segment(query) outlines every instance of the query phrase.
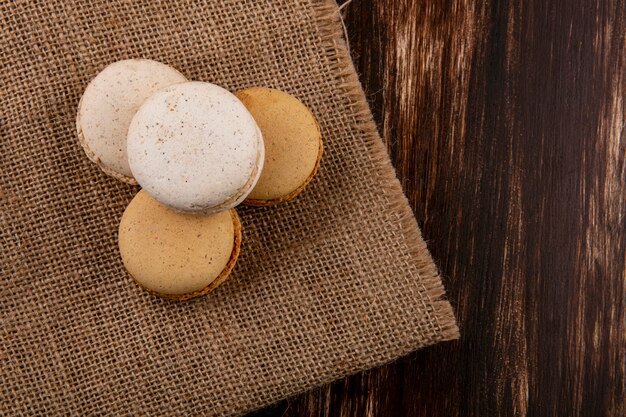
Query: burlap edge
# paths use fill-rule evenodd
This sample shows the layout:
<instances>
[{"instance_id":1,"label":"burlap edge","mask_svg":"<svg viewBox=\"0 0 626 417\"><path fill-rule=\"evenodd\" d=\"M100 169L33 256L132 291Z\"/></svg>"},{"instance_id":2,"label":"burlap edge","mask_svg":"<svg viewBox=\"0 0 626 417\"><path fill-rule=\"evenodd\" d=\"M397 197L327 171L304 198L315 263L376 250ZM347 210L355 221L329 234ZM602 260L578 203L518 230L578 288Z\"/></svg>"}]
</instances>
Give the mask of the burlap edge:
<instances>
[{"instance_id":1,"label":"burlap edge","mask_svg":"<svg viewBox=\"0 0 626 417\"><path fill-rule=\"evenodd\" d=\"M352 127L363 132L370 156L382 185L381 190L387 194L391 211L397 215L403 232L403 238L411 256L410 262L416 267L426 294L431 304L427 309L435 320L438 332L435 337L426 338L421 345L408 350L396 352L397 356L363 367L358 365L345 370L340 374L325 375L334 379L346 376L391 362L414 349L459 338L460 334L451 304L445 297L445 290L439 273L423 239L413 212L397 177L386 148L379 134L346 44L339 8L334 0L312 0L311 6L324 47L331 48L338 58L329 64L338 81L343 92L350 102L348 108L356 123ZM319 381L301 385L291 393L281 397L277 397L251 408L244 407L233 411L233 415L252 412L279 400L298 395L325 382Z\"/></svg>"},{"instance_id":2,"label":"burlap edge","mask_svg":"<svg viewBox=\"0 0 626 417\"><path fill-rule=\"evenodd\" d=\"M424 240L408 200L405 195L389 156L387 149L380 136L347 46L339 8L335 0L313 0L312 5L324 43L330 44L337 53L337 60L330 63L333 70L341 82L340 86L350 101L350 105L357 129L364 132L365 141L370 150L370 155L382 184L382 189L387 193L392 210L398 214L406 244L412 256L412 262L416 267L421 278L425 291L434 309L432 313L437 324L440 337L433 339L432 343L457 339L460 335L452 306L446 298L441 277Z\"/></svg>"}]
</instances>

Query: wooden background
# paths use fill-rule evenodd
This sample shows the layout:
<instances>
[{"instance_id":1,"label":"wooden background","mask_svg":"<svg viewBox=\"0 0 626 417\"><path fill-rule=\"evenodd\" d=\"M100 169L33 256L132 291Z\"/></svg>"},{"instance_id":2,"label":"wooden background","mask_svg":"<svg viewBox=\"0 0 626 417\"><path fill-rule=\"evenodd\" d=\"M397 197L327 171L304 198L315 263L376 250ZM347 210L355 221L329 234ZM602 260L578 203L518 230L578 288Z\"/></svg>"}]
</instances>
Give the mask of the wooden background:
<instances>
[{"instance_id":1,"label":"wooden background","mask_svg":"<svg viewBox=\"0 0 626 417\"><path fill-rule=\"evenodd\" d=\"M343 9L353 58L379 127L433 255L445 279L445 285L460 322L462 339L421 350L386 366L353 376L250 415L256 416L626 416L626 131L626 2L618 0L457 0L354 0Z\"/></svg>"}]
</instances>

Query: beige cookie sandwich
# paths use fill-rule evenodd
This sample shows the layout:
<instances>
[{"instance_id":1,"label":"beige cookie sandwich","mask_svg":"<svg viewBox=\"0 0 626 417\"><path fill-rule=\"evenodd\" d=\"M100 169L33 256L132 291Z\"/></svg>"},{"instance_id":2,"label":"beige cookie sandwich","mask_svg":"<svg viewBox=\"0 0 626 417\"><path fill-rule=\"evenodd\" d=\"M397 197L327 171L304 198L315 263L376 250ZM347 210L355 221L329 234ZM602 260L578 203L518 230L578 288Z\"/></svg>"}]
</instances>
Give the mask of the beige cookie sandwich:
<instances>
[{"instance_id":1,"label":"beige cookie sandwich","mask_svg":"<svg viewBox=\"0 0 626 417\"><path fill-rule=\"evenodd\" d=\"M320 129L314 116L306 106L296 98L279 90L261 87L251 87L235 93L255 119L262 133L265 146L265 161L261 175L255 186L245 200L244 204L259 206L269 206L293 199L310 183L319 167L323 148Z\"/></svg>"},{"instance_id":2,"label":"beige cookie sandwich","mask_svg":"<svg viewBox=\"0 0 626 417\"><path fill-rule=\"evenodd\" d=\"M143 103L131 121L128 131L127 146L128 160L132 174L142 188L160 202L178 211L201 213L213 213L232 208L241 203L253 189L263 169L264 145L261 133L253 117L239 99L227 90L208 82L187 82L174 85L154 94Z\"/></svg>"},{"instance_id":3,"label":"beige cookie sandwich","mask_svg":"<svg viewBox=\"0 0 626 417\"><path fill-rule=\"evenodd\" d=\"M172 210L153 199L149 194L142 190L135 196L126 209L122 217L119 228L119 249L125 267L133 279L143 288L152 294L171 300L183 300L203 295L213 290L227 278L234 267L240 250L242 233L240 220L234 208L211 215L183 213Z\"/></svg>"},{"instance_id":4,"label":"beige cookie sandwich","mask_svg":"<svg viewBox=\"0 0 626 417\"><path fill-rule=\"evenodd\" d=\"M88 157L105 173L126 183L136 184L129 166L127 155L127 131L132 118L142 103L155 92L177 83L185 82L186 78L174 68L156 61L144 59L130 59L116 62L107 66L87 85L78 107L76 125L79 141Z\"/></svg>"}]
</instances>

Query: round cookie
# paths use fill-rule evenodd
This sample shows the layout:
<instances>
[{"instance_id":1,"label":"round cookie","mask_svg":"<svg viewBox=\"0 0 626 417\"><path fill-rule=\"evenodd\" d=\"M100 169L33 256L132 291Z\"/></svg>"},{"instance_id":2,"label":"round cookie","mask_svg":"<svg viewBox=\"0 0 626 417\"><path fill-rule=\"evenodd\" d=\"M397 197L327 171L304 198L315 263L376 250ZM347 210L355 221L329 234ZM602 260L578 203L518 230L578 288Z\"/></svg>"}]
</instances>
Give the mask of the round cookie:
<instances>
[{"instance_id":1,"label":"round cookie","mask_svg":"<svg viewBox=\"0 0 626 417\"><path fill-rule=\"evenodd\" d=\"M127 147L129 164L134 177L147 192L160 202L179 211L203 213L213 213L234 207L244 200L256 183L261 174L264 158L264 147L262 135L253 117L237 97L221 87L205 82L189 82L174 85L153 95L143 103L131 121L128 132Z\"/></svg>"},{"instance_id":2,"label":"round cookie","mask_svg":"<svg viewBox=\"0 0 626 417\"><path fill-rule=\"evenodd\" d=\"M133 116L142 103L155 92L176 83L186 82L186 78L174 68L155 61L143 59L133 59L115 62L103 69L88 85L79 103L76 124L79 140L88 157L107 174L127 183L136 184L128 163L126 142L128 127Z\"/></svg>"},{"instance_id":3,"label":"round cookie","mask_svg":"<svg viewBox=\"0 0 626 417\"><path fill-rule=\"evenodd\" d=\"M118 238L121 257L128 272L139 285L152 294L168 299L182 300L207 294L226 279L234 266L240 250L241 240L241 225L236 211L233 209L210 215L199 215L176 212L159 203L142 190L135 196L126 209L120 222Z\"/></svg>"},{"instance_id":4,"label":"round cookie","mask_svg":"<svg viewBox=\"0 0 626 417\"><path fill-rule=\"evenodd\" d=\"M290 200L297 196L313 178L319 166L322 153L322 142L320 129L314 116L304 104L294 97L282 91L261 87L251 87L235 93L254 117L263 135L265 146L265 161L262 173L255 187L243 203L258 206L269 206Z\"/></svg>"}]
</instances>

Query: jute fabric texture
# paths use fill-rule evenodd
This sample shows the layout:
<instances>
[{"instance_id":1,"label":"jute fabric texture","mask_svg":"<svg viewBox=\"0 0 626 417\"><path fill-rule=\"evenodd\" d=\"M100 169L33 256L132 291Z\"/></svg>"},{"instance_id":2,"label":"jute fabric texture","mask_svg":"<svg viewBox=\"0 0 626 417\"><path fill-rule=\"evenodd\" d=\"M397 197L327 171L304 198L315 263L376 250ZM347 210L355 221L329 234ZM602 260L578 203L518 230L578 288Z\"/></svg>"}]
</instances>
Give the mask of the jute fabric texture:
<instances>
[{"instance_id":1,"label":"jute fabric texture","mask_svg":"<svg viewBox=\"0 0 626 417\"><path fill-rule=\"evenodd\" d=\"M458 329L438 275L375 127L345 45L338 9L334 2L298 0L127 1L3 1L0 6L0 222L1 266L0 286L0 415L237 415L354 372L382 364L418 348L458 337ZM239 207L244 230L242 252L231 278L206 297L187 302L164 301L143 291L126 275L117 248L117 229L123 210L139 189L103 175L85 156L75 136L76 104L88 82L109 63L126 58L150 58L174 66L190 79L209 81L233 90L258 85L282 89L301 99L318 117L324 140L324 154L318 175L301 196L289 203L270 208Z\"/></svg>"}]
</instances>

